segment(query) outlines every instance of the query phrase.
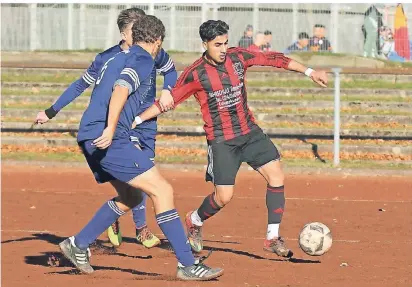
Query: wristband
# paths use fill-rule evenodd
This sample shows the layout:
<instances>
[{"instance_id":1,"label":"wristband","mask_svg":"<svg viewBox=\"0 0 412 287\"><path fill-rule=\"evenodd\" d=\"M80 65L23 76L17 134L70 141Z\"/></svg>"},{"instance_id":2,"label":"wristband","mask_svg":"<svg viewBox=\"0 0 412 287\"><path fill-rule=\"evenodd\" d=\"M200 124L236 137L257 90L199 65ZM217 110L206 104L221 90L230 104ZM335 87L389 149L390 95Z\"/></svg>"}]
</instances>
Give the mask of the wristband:
<instances>
[{"instance_id":1,"label":"wristband","mask_svg":"<svg viewBox=\"0 0 412 287\"><path fill-rule=\"evenodd\" d=\"M54 118L57 114L57 112L53 109L52 105L51 107L45 110L45 112L46 116L50 119Z\"/></svg>"},{"instance_id":2,"label":"wristband","mask_svg":"<svg viewBox=\"0 0 412 287\"><path fill-rule=\"evenodd\" d=\"M142 119L138 116L136 116L135 119L135 123L138 125L142 123Z\"/></svg>"},{"instance_id":3,"label":"wristband","mask_svg":"<svg viewBox=\"0 0 412 287\"><path fill-rule=\"evenodd\" d=\"M303 73L307 76L310 77L311 74L314 70L310 68L307 68L305 72Z\"/></svg>"}]
</instances>

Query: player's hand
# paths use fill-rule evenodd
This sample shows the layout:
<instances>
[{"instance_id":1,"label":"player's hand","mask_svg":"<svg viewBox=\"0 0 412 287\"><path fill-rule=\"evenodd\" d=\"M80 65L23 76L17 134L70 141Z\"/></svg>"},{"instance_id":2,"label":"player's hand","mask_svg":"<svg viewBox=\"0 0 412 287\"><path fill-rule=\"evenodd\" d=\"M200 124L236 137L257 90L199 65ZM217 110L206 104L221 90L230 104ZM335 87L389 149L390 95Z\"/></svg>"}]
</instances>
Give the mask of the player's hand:
<instances>
[{"instance_id":1,"label":"player's hand","mask_svg":"<svg viewBox=\"0 0 412 287\"><path fill-rule=\"evenodd\" d=\"M174 101L173 96L172 96L170 91L165 89L163 91L162 89L161 95L159 100L159 104L162 112L166 112L173 109L174 107Z\"/></svg>"},{"instance_id":2,"label":"player's hand","mask_svg":"<svg viewBox=\"0 0 412 287\"><path fill-rule=\"evenodd\" d=\"M310 74L310 78L316 83L322 87L327 87L328 81L327 75L325 71L314 71Z\"/></svg>"},{"instance_id":3,"label":"player's hand","mask_svg":"<svg viewBox=\"0 0 412 287\"><path fill-rule=\"evenodd\" d=\"M107 127L108 128L105 128L101 136L93 141L93 145L100 149L105 149L109 147L111 145L114 134L114 130Z\"/></svg>"},{"instance_id":4,"label":"player's hand","mask_svg":"<svg viewBox=\"0 0 412 287\"><path fill-rule=\"evenodd\" d=\"M46 114L45 111L40 111L37 115L35 120L34 123L35 124L43 124L48 122L49 120L49 119Z\"/></svg>"}]
</instances>

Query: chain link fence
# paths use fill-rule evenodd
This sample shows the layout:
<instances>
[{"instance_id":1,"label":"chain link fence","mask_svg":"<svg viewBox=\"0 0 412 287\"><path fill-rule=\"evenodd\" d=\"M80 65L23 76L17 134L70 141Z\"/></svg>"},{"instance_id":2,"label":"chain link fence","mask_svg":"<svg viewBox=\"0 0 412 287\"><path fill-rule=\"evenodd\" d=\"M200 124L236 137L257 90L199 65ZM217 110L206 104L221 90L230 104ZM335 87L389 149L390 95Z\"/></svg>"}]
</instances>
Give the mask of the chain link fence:
<instances>
[{"instance_id":1,"label":"chain link fence","mask_svg":"<svg viewBox=\"0 0 412 287\"><path fill-rule=\"evenodd\" d=\"M126 4L108 4L104 5L86 4L1 4L1 11L1 46L2 50L65 50L106 49L119 41L119 32L116 25L116 19L119 12L125 8L138 7L142 9L148 14L153 14L162 20L166 28L166 38L164 44L165 50L175 50L189 52L197 52L202 51L198 30L201 23L209 19L219 19L228 23L230 27L229 37L231 46L237 46L239 40L244 34L246 25L252 25L254 34L268 30L272 33L271 45L273 50L283 51L293 43L297 41L299 33L306 32L309 36L313 36L313 25L318 24L325 26L326 38L330 41L333 52L364 55L364 38L362 27L365 17L364 13L372 4L279 4L163 4L149 3L136 5ZM393 31L394 25L395 5L377 4L381 11L384 25ZM407 18L412 19L412 4L403 4L405 12ZM412 28L409 22L409 39L412 39Z\"/></svg>"}]
</instances>

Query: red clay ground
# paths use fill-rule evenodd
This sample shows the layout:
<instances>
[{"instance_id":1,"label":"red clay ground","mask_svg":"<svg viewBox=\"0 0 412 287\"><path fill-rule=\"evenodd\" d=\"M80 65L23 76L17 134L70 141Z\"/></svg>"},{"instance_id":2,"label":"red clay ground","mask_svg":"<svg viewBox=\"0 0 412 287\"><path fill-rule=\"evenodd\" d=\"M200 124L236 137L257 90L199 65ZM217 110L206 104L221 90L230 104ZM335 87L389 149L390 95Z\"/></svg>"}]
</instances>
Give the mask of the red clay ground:
<instances>
[{"instance_id":1,"label":"red clay ground","mask_svg":"<svg viewBox=\"0 0 412 287\"><path fill-rule=\"evenodd\" d=\"M114 195L109 185L97 185L89 171L84 168L48 168L2 165L2 282L4 286L103 286L177 286L389 286L412 286L412 187L412 178L351 177L289 176L287 180L287 206L281 231L288 244L295 252L296 259L290 263L262 250L262 241L265 234L266 211L265 202L265 184L258 174L251 172L239 173L235 197L230 205L205 225L206 246L216 249L207 262L211 265L225 267L225 275L215 282L190 283L173 280L176 264L173 253L161 248L148 250L133 242L134 231L131 216L127 214L121 221L126 242L114 253L108 248L94 248L92 264L97 271L92 275L78 275L68 263L62 261L60 266L54 268L47 263L50 255L59 256L57 244L64 238L79 231L101 204ZM203 172L162 171L175 187L177 207L181 215L198 206L204 196L211 192L211 186L203 181ZM330 252L320 257L310 257L299 250L296 238L302 226L310 221L322 221L331 228L335 240ZM151 206L149 201L148 221L151 228L159 235L160 231L155 223ZM348 263L348 267L339 267L342 262ZM380 207L387 211L379 211Z\"/></svg>"}]
</instances>

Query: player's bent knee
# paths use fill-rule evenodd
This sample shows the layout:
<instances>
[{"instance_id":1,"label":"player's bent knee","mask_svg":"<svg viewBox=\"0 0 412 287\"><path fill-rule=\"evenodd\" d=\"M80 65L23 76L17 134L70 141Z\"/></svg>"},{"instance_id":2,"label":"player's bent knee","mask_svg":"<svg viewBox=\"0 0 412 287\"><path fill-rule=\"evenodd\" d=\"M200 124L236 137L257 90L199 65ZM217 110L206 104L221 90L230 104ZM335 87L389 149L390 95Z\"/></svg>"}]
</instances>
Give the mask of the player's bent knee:
<instances>
[{"instance_id":1,"label":"player's bent knee","mask_svg":"<svg viewBox=\"0 0 412 287\"><path fill-rule=\"evenodd\" d=\"M226 187L221 186L217 186L216 189L216 193L215 198L217 203L222 207L228 204L231 200L233 196L233 186L224 186Z\"/></svg>"},{"instance_id":2,"label":"player's bent knee","mask_svg":"<svg viewBox=\"0 0 412 287\"><path fill-rule=\"evenodd\" d=\"M148 195L151 199L153 203L156 213L160 213L174 208L173 189L171 185L163 178L159 172L156 167L152 167L152 168L130 180L128 184L136 188L140 189Z\"/></svg>"},{"instance_id":3,"label":"player's bent knee","mask_svg":"<svg viewBox=\"0 0 412 287\"><path fill-rule=\"evenodd\" d=\"M159 198L159 197L170 200L173 200L173 192L174 194L173 187L165 180L162 181L164 182L158 182L154 188L152 192L152 196Z\"/></svg>"},{"instance_id":4,"label":"player's bent knee","mask_svg":"<svg viewBox=\"0 0 412 287\"><path fill-rule=\"evenodd\" d=\"M266 180L270 186L280 186L284 184L285 175L284 174L280 161L272 161L259 168L258 170Z\"/></svg>"}]
</instances>

